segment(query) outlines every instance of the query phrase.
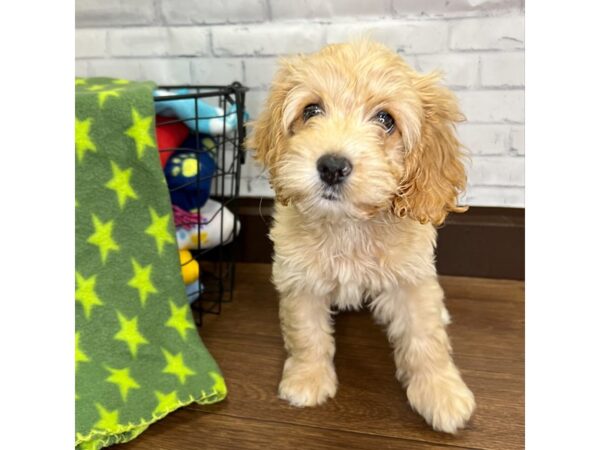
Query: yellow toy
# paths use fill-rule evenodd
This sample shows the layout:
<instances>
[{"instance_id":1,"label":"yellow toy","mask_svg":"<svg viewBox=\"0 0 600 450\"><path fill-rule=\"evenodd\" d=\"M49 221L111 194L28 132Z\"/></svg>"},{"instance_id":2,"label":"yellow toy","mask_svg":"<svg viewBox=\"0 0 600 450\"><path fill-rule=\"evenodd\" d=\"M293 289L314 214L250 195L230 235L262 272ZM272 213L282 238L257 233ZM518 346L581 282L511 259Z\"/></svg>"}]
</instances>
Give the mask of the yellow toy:
<instances>
[{"instance_id":1,"label":"yellow toy","mask_svg":"<svg viewBox=\"0 0 600 450\"><path fill-rule=\"evenodd\" d=\"M179 253L182 275L185 286L198 280L200 276L200 268L198 263L191 255L190 251L186 250L179 250Z\"/></svg>"}]
</instances>

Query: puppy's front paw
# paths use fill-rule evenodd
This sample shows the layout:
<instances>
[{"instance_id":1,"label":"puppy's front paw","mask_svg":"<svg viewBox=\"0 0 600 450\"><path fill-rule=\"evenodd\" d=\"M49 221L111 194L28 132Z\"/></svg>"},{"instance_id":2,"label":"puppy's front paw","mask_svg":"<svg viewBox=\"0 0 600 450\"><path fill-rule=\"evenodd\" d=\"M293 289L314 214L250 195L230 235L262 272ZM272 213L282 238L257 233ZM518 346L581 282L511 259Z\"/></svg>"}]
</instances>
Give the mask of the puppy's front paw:
<instances>
[{"instance_id":1,"label":"puppy's front paw","mask_svg":"<svg viewBox=\"0 0 600 450\"><path fill-rule=\"evenodd\" d=\"M279 397L288 401L291 405L299 407L314 406L324 403L329 398L335 395L337 388L337 377L332 363L327 361L315 363L298 362L290 357L285 362L282 379L279 386Z\"/></svg>"},{"instance_id":2,"label":"puppy's front paw","mask_svg":"<svg viewBox=\"0 0 600 450\"><path fill-rule=\"evenodd\" d=\"M455 368L451 373L445 374L416 375L410 380L407 390L407 396L412 407L432 426L434 430L449 433L455 433L466 425L475 408L475 401L472 393L463 381Z\"/></svg>"}]
</instances>

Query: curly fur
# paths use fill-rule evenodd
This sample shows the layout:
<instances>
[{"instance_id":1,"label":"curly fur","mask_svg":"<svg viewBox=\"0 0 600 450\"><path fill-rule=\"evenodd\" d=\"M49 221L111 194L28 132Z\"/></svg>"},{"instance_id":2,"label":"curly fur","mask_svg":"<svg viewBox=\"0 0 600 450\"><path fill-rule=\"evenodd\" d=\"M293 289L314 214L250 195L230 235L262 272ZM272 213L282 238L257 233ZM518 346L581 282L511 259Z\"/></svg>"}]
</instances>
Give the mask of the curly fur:
<instances>
[{"instance_id":1,"label":"curly fur","mask_svg":"<svg viewBox=\"0 0 600 450\"><path fill-rule=\"evenodd\" d=\"M383 46L367 39L350 43L331 45L312 55L303 55L283 60L274 80L264 110L254 125L247 147L255 149L255 157L268 168L277 200L274 225L270 235L274 243L273 281L280 294L280 315L284 340L289 356L284 366L279 395L296 406L313 406L336 394L337 380L332 362L335 349L330 307L357 308L366 301L378 321L387 327L388 338L393 346L398 379L405 383L410 404L436 429L452 433L466 424L475 407L474 399L451 359L451 347L445 328L449 320L434 266L435 229L450 212L465 211L457 205L457 196L465 188L464 156L454 131L454 123L463 119L453 94L439 83L439 74L419 75L398 56ZM353 171L332 200L323 197L326 188L316 171L316 160L327 152L341 155L352 161ZM371 118L382 109L390 113L397 127L389 134ZM304 122L302 110L313 102L322 106L324 113Z\"/></svg>"}]
</instances>

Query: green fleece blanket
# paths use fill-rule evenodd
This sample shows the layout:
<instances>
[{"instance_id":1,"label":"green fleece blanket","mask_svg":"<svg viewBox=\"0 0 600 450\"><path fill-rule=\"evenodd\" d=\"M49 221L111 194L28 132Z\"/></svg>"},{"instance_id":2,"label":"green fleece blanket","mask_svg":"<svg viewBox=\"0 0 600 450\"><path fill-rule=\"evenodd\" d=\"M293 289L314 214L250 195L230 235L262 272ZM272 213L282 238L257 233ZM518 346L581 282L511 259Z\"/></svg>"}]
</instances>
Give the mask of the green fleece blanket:
<instances>
[{"instance_id":1,"label":"green fleece blanket","mask_svg":"<svg viewBox=\"0 0 600 450\"><path fill-rule=\"evenodd\" d=\"M76 449L97 449L133 439L153 423L179 407L194 402L206 404L219 401L226 396L226 387L218 367L198 337L192 318L181 276L169 195L156 148L154 125L153 84L102 78L76 79L76 293L76 332L75 336L76 392Z\"/></svg>"}]
</instances>

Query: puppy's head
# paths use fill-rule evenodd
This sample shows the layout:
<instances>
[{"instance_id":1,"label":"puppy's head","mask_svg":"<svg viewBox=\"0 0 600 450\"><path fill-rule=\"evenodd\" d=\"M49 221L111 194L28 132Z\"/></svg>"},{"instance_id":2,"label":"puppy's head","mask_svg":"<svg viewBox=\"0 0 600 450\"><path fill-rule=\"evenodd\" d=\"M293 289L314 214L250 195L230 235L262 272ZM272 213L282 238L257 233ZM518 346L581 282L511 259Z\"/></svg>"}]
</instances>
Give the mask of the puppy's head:
<instances>
[{"instance_id":1,"label":"puppy's head","mask_svg":"<svg viewBox=\"0 0 600 450\"><path fill-rule=\"evenodd\" d=\"M303 212L314 216L348 217L367 219L385 210L423 222L442 223L448 212L465 210L457 206L457 195L464 189L466 180L460 147L454 132L454 123L463 119L453 93L438 84L439 74L421 75L412 70L399 56L382 45L366 40L351 43L331 45L314 54L284 60L274 79L265 108L255 124L247 146L255 149L255 157L269 169L272 185L279 201L293 204Z\"/></svg>"}]
</instances>

